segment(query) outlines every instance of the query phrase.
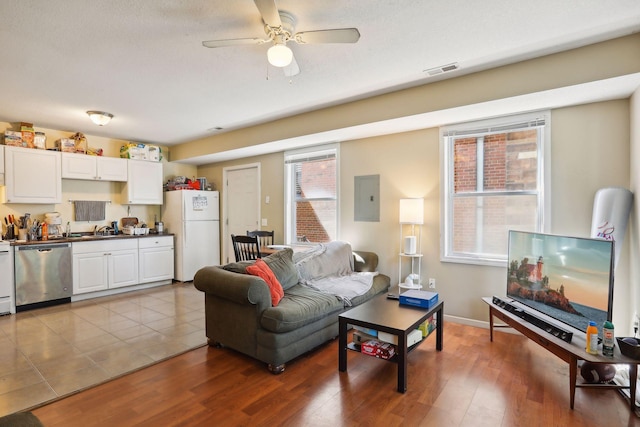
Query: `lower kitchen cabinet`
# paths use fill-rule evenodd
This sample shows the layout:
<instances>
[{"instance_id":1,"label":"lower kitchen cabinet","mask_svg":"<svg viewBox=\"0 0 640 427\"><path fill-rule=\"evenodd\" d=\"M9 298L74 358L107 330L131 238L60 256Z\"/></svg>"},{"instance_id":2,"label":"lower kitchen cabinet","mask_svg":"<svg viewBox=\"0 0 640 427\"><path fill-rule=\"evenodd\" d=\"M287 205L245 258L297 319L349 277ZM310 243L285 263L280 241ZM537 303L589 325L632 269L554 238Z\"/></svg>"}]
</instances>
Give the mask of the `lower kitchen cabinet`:
<instances>
[{"instance_id":1,"label":"lower kitchen cabinet","mask_svg":"<svg viewBox=\"0 0 640 427\"><path fill-rule=\"evenodd\" d=\"M139 259L138 254L138 239L127 239L125 240L104 240L88 242L76 242L72 243L73 259L73 293L78 294L99 291L138 284Z\"/></svg>"},{"instance_id":2,"label":"lower kitchen cabinet","mask_svg":"<svg viewBox=\"0 0 640 427\"><path fill-rule=\"evenodd\" d=\"M170 279L174 278L174 243L173 236L159 236L139 239L139 283L147 283Z\"/></svg>"}]
</instances>

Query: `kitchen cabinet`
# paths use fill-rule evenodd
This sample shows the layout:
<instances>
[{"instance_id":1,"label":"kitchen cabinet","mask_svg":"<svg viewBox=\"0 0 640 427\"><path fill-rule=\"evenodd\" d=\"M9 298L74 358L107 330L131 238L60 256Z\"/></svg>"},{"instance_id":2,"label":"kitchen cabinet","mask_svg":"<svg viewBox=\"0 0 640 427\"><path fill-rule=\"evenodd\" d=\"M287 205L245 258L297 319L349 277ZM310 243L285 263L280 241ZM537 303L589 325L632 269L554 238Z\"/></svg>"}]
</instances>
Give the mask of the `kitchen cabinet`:
<instances>
[{"instance_id":1,"label":"kitchen cabinet","mask_svg":"<svg viewBox=\"0 0 640 427\"><path fill-rule=\"evenodd\" d=\"M52 151L5 146L4 150L5 160L5 203L20 203L53 204L62 202L61 165L61 153Z\"/></svg>"},{"instance_id":2,"label":"kitchen cabinet","mask_svg":"<svg viewBox=\"0 0 640 427\"><path fill-rule=\"evenodd\" d=\"M99 291L138 284L138 239L117 240L104 240L88 242L76 242L72 243L73 261L73 294L78 294Z\"/></svg>"},{"instance_id":3,"label":"kitchen cabinet","mask_svg":"<svg viewBox=\"0 0 640 427\"><path fill-rule=\"evenodd\" d=\"M142 160L128 160L128 179L123 189L123 204L163 205L163 176L162 163Z\"/></svg>"},{"instance_id":4,"label":"kitchen cabinet","mask_svg":"<svg viewBox=\"0 0 640 427\"><path fill-rule=\"evenodd\" d=\"M173 236L158 236L154 237L144 238L139 240L139 283L147 283L170 279L174 278L174 241Z\"/></svg>"},{"instance_id":5,"label":"kitchen cabinet","mask_svg":"<svg viewBox=\"0 0 640 427\"><path fill-rule=\"evenodd\" d=\"M128 177L128 170L127 159L109 157L93 156L83 154L67 153L62 153L62 178L69 179L115 181L126 182Z\"/></svg>"}]
</instances>

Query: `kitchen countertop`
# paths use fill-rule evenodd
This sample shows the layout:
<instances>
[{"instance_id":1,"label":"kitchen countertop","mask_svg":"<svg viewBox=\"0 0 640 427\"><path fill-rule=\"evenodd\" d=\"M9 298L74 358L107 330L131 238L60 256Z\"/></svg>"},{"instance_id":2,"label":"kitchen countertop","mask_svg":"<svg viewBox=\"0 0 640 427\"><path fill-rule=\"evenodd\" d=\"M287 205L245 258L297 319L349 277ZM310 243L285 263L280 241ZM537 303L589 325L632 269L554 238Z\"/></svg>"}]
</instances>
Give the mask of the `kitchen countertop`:
<instances>
[{"instance_id":1,"label":"kitchen countertop","mask_svg":"<svg viewBox=\"0 0 640 427\"><path fill-rule=\"evenodd\" d=\"M173 233L156 233L144 235L130 235L126 234L110 235L94 235L91 233L86 234L78 233L79 234L83 234L79 237L72 237L68 238L64 237L58 238L50 238L47 240L23 241L14 240L10 242L11 246L40 245L63 243L72 243L92 241L105 240L137 239L144 238L149 238L165 236L173 236Z\"/></svg>"}]
</instances>

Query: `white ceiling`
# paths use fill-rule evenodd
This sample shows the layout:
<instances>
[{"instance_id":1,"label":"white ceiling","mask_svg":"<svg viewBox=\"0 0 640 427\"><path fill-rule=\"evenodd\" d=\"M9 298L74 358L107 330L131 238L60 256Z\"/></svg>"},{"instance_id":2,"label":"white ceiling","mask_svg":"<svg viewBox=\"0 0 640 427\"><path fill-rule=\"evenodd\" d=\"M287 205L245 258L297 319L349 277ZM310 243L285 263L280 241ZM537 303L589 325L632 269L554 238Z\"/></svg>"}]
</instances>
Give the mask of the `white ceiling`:
<instances>
[{"instance_id":1,"label":"white ceiling","mask_svg":"<svg viewBox=\"0 0 640 427\"><path fill-rule=\"evenodd\" d=\"M291 45L302 72L293 78L285 78L281 70L268 65L266 57L267 44L213 49L203 48L203 40L265 36L260 15L252 0L121 0L99 1L73 0L5 0L0 5L0 120L8 122L27 121L43 128L59 129L127 140L172 145L343 102L555 52L640 31L640 0L536 0L488 0L471 2L463 0L332 0L314 1L276 0L279 9L292 13L296 20L296 31L349 27L357 27L362 35L357 44L329 45ZM110 112L116 116L106 127L96 127L84 113L92 109ZM455 62L461 69L438 77L428 77L424 70ZM636 79L616 91L621 92L638 83ZM376 132L371 128L361 134Z\"/></svg>"}]
</instances>

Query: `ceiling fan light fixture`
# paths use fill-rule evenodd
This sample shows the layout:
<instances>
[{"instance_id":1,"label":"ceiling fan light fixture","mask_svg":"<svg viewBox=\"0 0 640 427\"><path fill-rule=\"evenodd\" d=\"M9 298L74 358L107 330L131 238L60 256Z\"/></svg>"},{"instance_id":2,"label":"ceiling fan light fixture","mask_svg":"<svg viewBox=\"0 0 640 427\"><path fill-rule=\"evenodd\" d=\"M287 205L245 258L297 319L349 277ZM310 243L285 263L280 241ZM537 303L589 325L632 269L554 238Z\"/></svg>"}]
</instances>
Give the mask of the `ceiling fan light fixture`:
<instances>
[{"instance_id":1,"label":"ceiling fan light fixture","mask_svg":"<svg viewBox=\"0 0 640 427\"><path fill-rule=\"evenodd\" d=\"M293 53L290 48L283 44L276 43L268 49L267 54L268 60L270 64L276 67L285 67L291 64L293 57Z\"/></svg>"},{"instance_id":2,"label":"ceiling fan light fixture","mask_svg":"<svg viewBox=\"0 0 640 427\"><path fill-rule=\"evenodd\" d=\"M112 118L114 117L113 114L108 113L106 112L90 110L91 111L87 111L88 116L89 116L93 123L97 124L95 125L103 126L109 123Z\"/></svg>"}]
</instances>

